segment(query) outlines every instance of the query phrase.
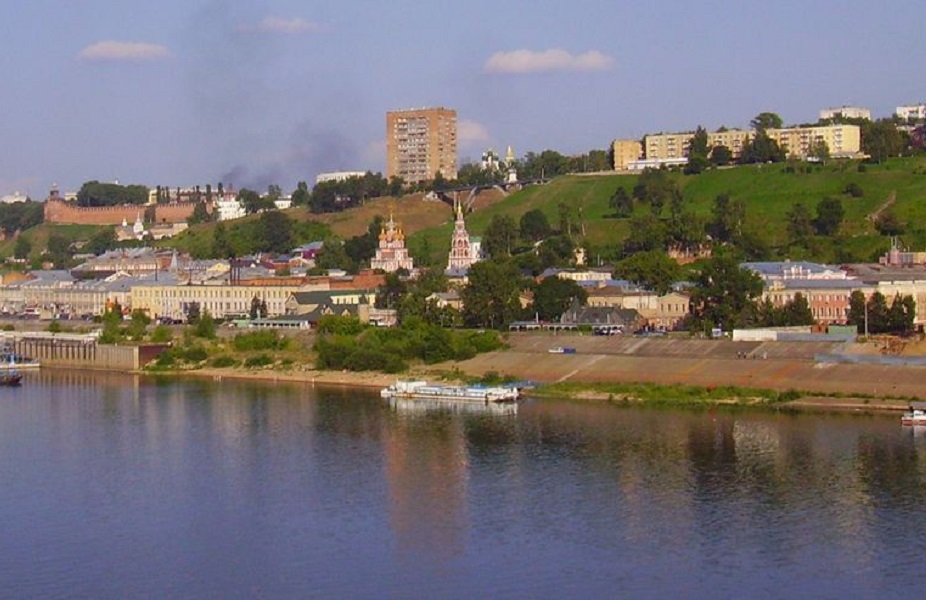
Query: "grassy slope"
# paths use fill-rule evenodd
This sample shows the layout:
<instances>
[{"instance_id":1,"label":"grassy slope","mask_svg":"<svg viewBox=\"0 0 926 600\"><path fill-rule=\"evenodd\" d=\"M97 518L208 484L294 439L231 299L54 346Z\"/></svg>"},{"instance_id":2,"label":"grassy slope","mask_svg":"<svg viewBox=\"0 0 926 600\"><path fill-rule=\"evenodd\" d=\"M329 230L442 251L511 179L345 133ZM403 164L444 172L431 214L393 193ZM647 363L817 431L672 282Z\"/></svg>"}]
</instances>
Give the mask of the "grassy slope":
<instances>
[{"instance_id":1,"label":"grassy slope","mask_svg":"<svg viewBox=\"0 0 926 600\"><path fill-rule=\"evenodd\" d=\"M877 210L893 193L897 196L893 209L908 226L902 242L913 250L926 248L926 178L926 156L893 160L883 165L870 165L860 174L854 161L834 161L809 173L784 173L785 165L764 165L715 170L696 176L674 175L693 211L703 217L709 217L713 199L722 192L747 201L747 225L760 231L783 257L835 261L837 247L869 261L888 248L889 240L877 234L867 215ZM558 222L558 206L561 202L582 209L587 234L584 241L594 246L620 245L629 232L629 220L610 218L609 198L619 185L631 191L636 182L637 176L612 174L596 176L564 176L542 186L530 186L501 200L494 191L477 200L477 210L466 218L470 233L481 235L495 214L512 216L517 222L524 213L535 208L544 211L554 228ZM304 207L290 209L285 213L298 222L311 221L326 224L334 234L346 238L363 233L374 216L392 214L412 236L409 241L413 256L430 256L435 265L445 261L452 228L452 211L445 203L423 200L420 194L397 199L387 198L368 201L363 206L340 213L313 215ZM801 201L813 212L818 201L826 196L840 196L847 214L839 240L819 240L810 252L786 248L786 216L794 202ZM26 232L36 253L45 247L50 232L58 232L73 240L88 239L99 227L43 224ZM205 224L162 244L201 252L211 246L213 224ZM860 184L865 196L857 199L841 194L848 183ZM13 240L0 242L0 255L12 255ZM306 228L307 234L320 235L318 228Z\"/></svg>"},{"instance_id":2,"label":"grassy slope","mask_svg":"<svg viewBox=\"0 0 926 600\"><path fill-rule=\"evenodd\" d=\"M892 194L896 194L895 213L908 224L908 233L902 239L908 247L922 249L926 244L926 231L922 230L926 209L926 157L895 159L884 165L866 165L866 172L858 172L856 162L834 161L809 173L785 173L785 164L739 167L712 171L696 176L673 175L681 186L692 210L702 217L709 218L713 199L722 192L743 199L747 206L747 227L755 228L785 256L835 261L837 247L870 259L888 248L889 240L877 234L872 223L865 217L878 209ZM593 245L619 244L628 234L628 220L610 218L609 197L619 185L631 191L637 180L636 175L615 175L597 176L568 176L557 179L544 186L532 186L515 193L503 201L475 212L467 218L468 230L477 235L482 233L495 214L509 215L517 221L526 211L538 208L544 212L554 227L558 224L558 206L561 201L582 209L587 228L586 241ZM814 215L816 204L827 195L841 198L846 214L839 241L823 240L814 245L815 253L786 248L786 216L795 202L803 202ZM449 246L450 223L440 227L416 232L411 239L412 249L420 251L427 249L439 253ZM864 197L856 199L841 193L852 181L863 187ZM666 206L663 216L669 214Z\"/></svg>"}]
</instances>

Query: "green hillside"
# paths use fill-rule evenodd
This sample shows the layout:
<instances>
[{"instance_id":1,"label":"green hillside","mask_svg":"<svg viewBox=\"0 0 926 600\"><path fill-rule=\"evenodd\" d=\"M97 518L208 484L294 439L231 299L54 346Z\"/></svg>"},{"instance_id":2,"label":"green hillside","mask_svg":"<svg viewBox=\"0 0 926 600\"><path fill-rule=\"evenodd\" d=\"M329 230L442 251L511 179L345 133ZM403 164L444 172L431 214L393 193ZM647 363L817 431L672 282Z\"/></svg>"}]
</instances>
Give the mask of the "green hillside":
<instances>
[{"instance_id":1,"label":"green hillside","mask_svg":"<svg viewBox=\"0 0 926 600\"><path fill-rule=\"evenodd\" d=\"M869 216L893 198L892 210L906 226L902 240L909 248L926 248L926 157L892 159L883 165L860 165L855 161L833 161L826 165L774 164L725 168L691 176L675 173L671 175L682 190L688 207L697 215L709 219L714 198L725 193L746 203L746 229L756 232L772 247L772 258L811 259L830 262L871 260L889 247L890 239L878 234ZM608 199L620 185L630 193L637 181L637 175L610 174L597 176L567 176L556 179L545 185L531 186L512 194L500 202L475 212L467 217L467 227L472 234L481 235L494 215L509 215L517 222L526 211L541 209L555 228L559 222L559 204L564 203L581 212L587 234L579 240L589 246L594 257L596 250L610 256L628 235L630 218L613 218ZM814 214L818 202L827 196L840 198L846 217L837 236L812 240L809 249L787 247L787 214L796 202L801 202ZM452 224L448 224L416 232L409 241L413 251L430 256L439 263L449 246ZM861 187L863 195L857 199L843 192L853 183ZM636 211L649 211L647 206L637 206ZM667 206L662 213L663 219L669 215Z\"/></svg>"}]
</instances>

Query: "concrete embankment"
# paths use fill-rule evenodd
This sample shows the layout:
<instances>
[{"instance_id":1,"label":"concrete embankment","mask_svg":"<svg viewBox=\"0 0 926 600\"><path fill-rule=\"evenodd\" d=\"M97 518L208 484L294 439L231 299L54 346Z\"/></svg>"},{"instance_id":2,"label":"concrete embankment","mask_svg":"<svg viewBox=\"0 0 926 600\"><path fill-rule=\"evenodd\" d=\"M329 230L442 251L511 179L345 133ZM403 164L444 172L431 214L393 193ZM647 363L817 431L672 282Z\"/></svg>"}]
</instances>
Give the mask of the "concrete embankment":
<instances>
[{"instance_id":1,"label":"concrete embankment","mask_svg":"<svg viewBox=\"0 0 926 600\"><path fill-rule=\"evenodd\" d=\"M597 337L572 335L525 334L511 336L509 350L482 355L453 365L465 374L477 376L489 371L545 383L564 381L673 384L704 386L733 386L779 390L799 390L823 397L830 395L845 397L856 395L866 397L859 405L897 408L905 406L903 398L926 398L926 367L817 363L813 358L817 353L838 351L837 344L828 342L743 342L679 339ZM549 349L556 346L576 347L576 354L550 354ZM836 404L856 404L847 398L837 399L829 403L817 398L815 403L825 407Z\"/></svg>"}]
</instances>

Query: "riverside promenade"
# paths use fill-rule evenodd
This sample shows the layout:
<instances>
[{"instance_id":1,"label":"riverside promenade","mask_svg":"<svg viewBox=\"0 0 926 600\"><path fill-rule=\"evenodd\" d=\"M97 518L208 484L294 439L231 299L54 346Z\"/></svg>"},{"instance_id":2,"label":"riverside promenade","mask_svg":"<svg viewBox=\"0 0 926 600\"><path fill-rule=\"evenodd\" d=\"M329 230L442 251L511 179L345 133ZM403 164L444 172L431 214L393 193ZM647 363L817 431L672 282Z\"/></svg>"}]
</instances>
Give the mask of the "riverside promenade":
<instances>
[{"instance_id":1,"label":"riverside promenade","mask_svg":"<svg viewBox=\"0 0 926 600\"><path fill-rule=\"evenodd\" d=\"M847 350L845 343L826 342L735 342L728 340L713 340L593 336L571 334L525 333L510 335L508 350L481 355L454 365L466 374L477 376L489 371L544 383L562 382L636 382L706 386L734 386L780 390L798 390L819 396L820 407L840 404L840 399L825 399L827 395L867 397L864 405L870 408L906 408L905 399L913 397L926 399L926 367L858 364L818 363L813 357L822 354L837 353ZM575 347L576 354L552 354L548 349L560 346ZM865 351L849 346L848 351ZM847 400L844 404L861 404ZM812 404L815 400L809 399L804 404Z\"/></svg>"}]
</instances>

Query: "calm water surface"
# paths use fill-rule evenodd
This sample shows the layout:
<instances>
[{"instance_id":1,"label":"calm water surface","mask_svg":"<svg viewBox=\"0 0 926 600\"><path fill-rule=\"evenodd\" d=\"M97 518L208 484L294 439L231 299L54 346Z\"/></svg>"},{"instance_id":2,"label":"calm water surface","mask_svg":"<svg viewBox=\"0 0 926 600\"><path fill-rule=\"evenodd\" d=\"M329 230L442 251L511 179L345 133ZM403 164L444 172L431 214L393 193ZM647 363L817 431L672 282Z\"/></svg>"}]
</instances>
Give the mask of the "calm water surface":
<instances>
[{"instance_id":1,"label":"calm water surface","mask_svg":"<svg viewBox=\"0 0 926 600\"><path fill-rule=\"evenodd\" d=\"M926 436L900 427L897 417L793 416L762 412L643 410L556 402L526 403L515 417L395 412L373 393L295 385L154 379L45 371L29 374L22 389L0 389L0 596L8 598L922 598L921 572L926 556Z\"/></svg>"}]
</instances>

